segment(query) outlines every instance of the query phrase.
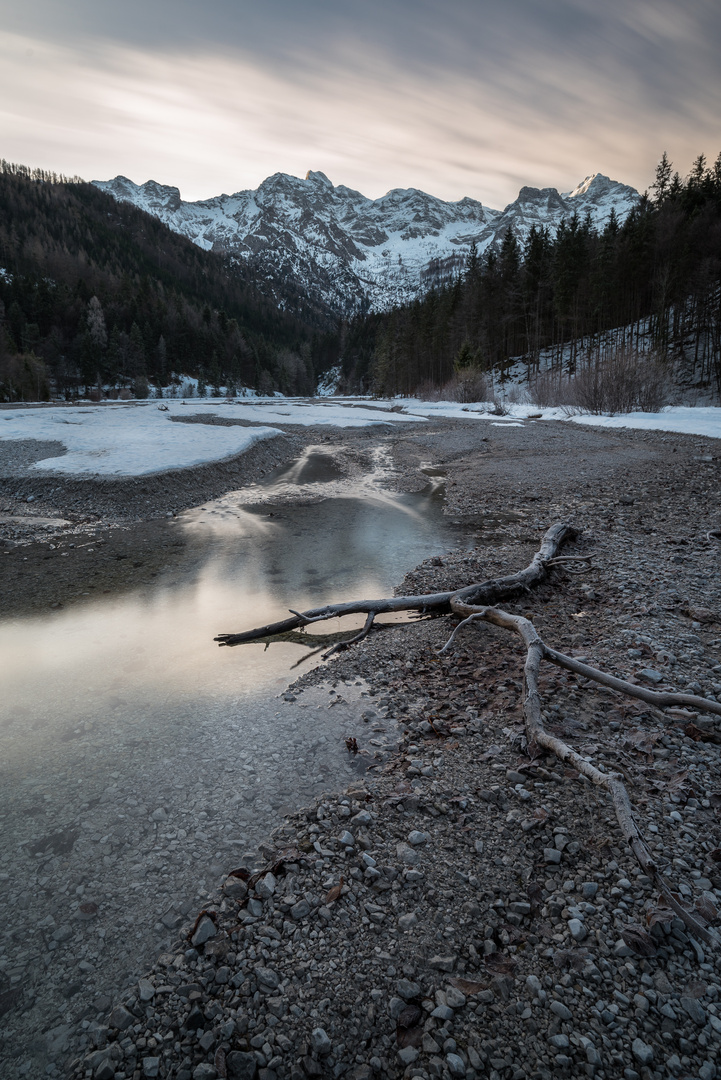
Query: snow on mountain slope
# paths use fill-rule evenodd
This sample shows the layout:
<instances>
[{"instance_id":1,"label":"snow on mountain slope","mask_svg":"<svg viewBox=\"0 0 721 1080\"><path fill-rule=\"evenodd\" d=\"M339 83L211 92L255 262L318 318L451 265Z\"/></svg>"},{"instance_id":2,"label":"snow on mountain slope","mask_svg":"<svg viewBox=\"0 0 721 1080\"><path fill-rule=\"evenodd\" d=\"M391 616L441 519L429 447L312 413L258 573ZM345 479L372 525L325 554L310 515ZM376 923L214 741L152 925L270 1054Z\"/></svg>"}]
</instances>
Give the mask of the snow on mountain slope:
<instances>
[{"instance_id":1,"label":"snow on mountain slope","mask_svg":"<svg viewBox=\"0 0 721 1080\"><path fill-rule=\"evenodd\" d=\"M324 173L310 171L304 179L279 173L267 178L258 188L196 202L183 202L178 188L149 181L139 186L121 175L110 181L93 181L98 188L155 216L171 228L205 249L217 250L252 264L260 280L279 281L289 282L334 314L365 310L382 310L424 294L432 285L457 273L463 266L472 241L480 252L499 244L509 226L523 242L533 225L555 229L563 219L590 212L593 223L603 229L613 208L622 222L639 197L635 190L596 173L565 196L552 189L522 188L517 199L500 213L468 197L449 203L415 189L394 189L375 201L342 185L334 186Z\"/></svg>"}]
</instances>

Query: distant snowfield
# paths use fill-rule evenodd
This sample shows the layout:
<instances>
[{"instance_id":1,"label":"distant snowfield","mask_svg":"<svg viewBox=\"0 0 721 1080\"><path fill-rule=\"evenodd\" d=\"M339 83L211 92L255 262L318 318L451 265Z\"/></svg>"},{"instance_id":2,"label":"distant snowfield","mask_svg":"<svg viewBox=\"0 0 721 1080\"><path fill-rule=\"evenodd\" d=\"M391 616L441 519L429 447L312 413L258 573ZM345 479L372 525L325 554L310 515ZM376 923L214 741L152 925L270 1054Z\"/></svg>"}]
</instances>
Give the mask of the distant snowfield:
<instances>
[{"instance_id":1,"label":"distant snowfield","mask_svg":"<svg viewBox=\"0 0 721 1080\"><path fill-rule=\"evenodd\" d=\"M402 399L403 410L418 416L433 417L468 418L472 416L492 421L495 426L516 425L521 421L556 420L603 427L654 430L721 438L721 407L670 406L658 413L635 412L611 416L602 416L583 414L568 416L561 408L542 408L532 405L508 405L508 414L502 418L484 410L492 408L491 404L479 403L464 405L447 402L426 402L409 399Z\"/></svg>"},{"instance_id":2,"label":"distant snowfield","mask_svg":"<svg viewBox=\"0 0 721 1080\"><path fill-rule=\"evenodd\" d=\"M582 415L568 417L559 409L538 409L531 405L511 405L507 416L495 416L487 403L463 405L447 402L424 402L413 399L371 402L350 398L309 401L275 398L230 404L216 400L166 401L167 409L159 410L157 402L47 407L0 410L0 442L26 439L61 442L68 452L40 460L33 465L35 470L69 475L138 476L209 464L239 455L262 440L274 438L288 425L337 427L341 428L421 422L440 417L488 421L494 428L528 426L546 419L616 428L634 428L705 436L721 440L721 407L671 407L658 414L634 413L610 417ZM256 427L174 423L172 417L182 418L200 414L244 421Z\"/></svg>"},{"instance_id":3,"label":"distant snowfield","mask_svg":"<svg viewBox=\"0 0 721 1080\"><path fill-rule=\"evenodd\" d=\"M315 404L276 398L247 404L226 404L221 401L167 401L167 410L160 411L157 402L52 407L0 410L0 442L26 439L61 442L68 453L36 461L35 470L60 474L117 477L146 475L207 464L237 456L259 442L282 434L281 427L269 426L244 427L172 422L171 417L184 418L200 413L257 424L347 427L361 427L377 424L414 422L417 418L384 409L331 402Z\"/></svg>"}]
</instances>

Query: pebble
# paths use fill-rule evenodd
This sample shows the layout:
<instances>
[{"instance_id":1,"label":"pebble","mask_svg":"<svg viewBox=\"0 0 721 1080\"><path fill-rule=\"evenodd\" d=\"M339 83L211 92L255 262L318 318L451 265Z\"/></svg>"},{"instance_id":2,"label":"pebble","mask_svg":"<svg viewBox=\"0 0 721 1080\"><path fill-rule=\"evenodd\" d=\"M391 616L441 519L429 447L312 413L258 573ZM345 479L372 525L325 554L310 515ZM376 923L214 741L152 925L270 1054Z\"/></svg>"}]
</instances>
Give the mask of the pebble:
<instances>
[{"instance_id":1,"label":"pebble","mask_svg":"<svg viewBox=\"0 0 721 1080\"><path fill-rule=\"evenodd\" d=\"M631 1047L633 1055L640 1064L648 1066L652 1063L654 1056L653 1048L639 1038L635 1038L632 1043Z\"/></svg>"},{"instance_id":2,"label":"pebble","mask_svg":"<svg viewBox=\"0 0 721 1080\"><path fill-rule=\"evenodd\" d=\"M311 1031L310 1040L312 1051L320 1056L326 1056L330 1054L332 1049L331 1041L325 1030L318 1026Z\"/></svg>"}]
</instances>

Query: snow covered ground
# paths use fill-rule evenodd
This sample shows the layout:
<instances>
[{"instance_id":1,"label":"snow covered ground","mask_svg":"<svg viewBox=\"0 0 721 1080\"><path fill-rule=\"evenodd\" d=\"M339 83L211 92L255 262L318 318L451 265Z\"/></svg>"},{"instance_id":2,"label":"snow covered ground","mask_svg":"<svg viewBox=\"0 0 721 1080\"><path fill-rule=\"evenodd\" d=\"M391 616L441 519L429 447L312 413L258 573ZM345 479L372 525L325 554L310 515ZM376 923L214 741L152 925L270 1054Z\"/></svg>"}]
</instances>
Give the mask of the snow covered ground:
<instances>
[{"instance_id":1,"label":"snow covered ground","mask_svg":"<svg viewBox=\"0 0 721 1080\"><path fill-rule=\"evenodd\" d=\"M220 400L164 401L159 408L157 401L101 405L59 406L0 410L0 441L28 439L59 442L67 448L66 454L36 461L34 469L72 475L136 476L201 465L235 456L262 440L277 436L286 425L341 427L358 427L415 422L441 417L464 419L476 418L496 427L525 425L550 420L605 426L667 431L721 438L721 407L671 407L657 414L635 413L614 416L566 415L562 409L538 409L531 405L508 405L508 415L493 415L491 403L460 404L403 399L372 402L355 398L310 400L276 398L233 403ZM238 420L257 426L222 426L209 424L172 422L177 418L200 414Z\"/></svg>"},{"instance_id":2,"label":"snow covered ground","mask_svg":"<svg viewBox=\"0 0 721 1080\"><path fill-rule=\"evenodd\" d=\"M311 403L275 398L251 403L226 404L222 401L166 401L159 409L157 402L48 407L0 410L0 441L28 439L60 442L68 449L66 454L38 460L33 467L39 470L75 475L120 476L138 476L201 465L235 456L262 440L282 434L278 425L357 427L379 424L411 422L417 418L384 409L329 401ZM236 419L263 426L246 427L172 422L172 417L180 418L199 414L216 415L225 419Z\"/></svg>"},{"instance_id":3,"label":"snow covered ground","mask_svg":"<svg viewBox=\"0 0 721 1080\"><path fill-rule=\"evenodd\" d=\"M554 420L615 428L628 428L665 431L721 438L721 407L702 407L680 406L668 407L658 413L635 412L611 416L582 414L572 415L562 408L540 408L531 404L507 405L508 415L498 417L490 411L494 406L490 403L476 403L465 405L447 402L426 402L413 399L402 399L403 410L416 416L466 418L473 416L489 421L497 426L544 420Z\"/></svg>"}]
</instances>

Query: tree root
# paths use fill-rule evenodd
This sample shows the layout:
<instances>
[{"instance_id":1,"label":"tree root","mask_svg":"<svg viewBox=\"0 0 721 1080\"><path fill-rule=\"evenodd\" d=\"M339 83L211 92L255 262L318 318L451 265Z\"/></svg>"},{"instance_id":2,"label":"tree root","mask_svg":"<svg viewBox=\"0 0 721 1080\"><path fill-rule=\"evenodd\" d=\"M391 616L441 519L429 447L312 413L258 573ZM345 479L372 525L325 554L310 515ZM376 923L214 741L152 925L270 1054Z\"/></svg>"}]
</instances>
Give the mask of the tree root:
<instances>
[{"instance_id":1,"label":"tree root","mask_svg":"<svg viewBox=\"0 0 721 1080\"><path fill-rule=\"evenodd\" d=\"M691 933L710 945L721 945L721 938L716 931L703 925L696 916L682 905L661 873L635 822L629 796L620 774L603 772L577 753L563 741L545 730L541 712L541 700L538 682L541 659L547 659L566 667L568 658L546 646L529 620L494 608L480 608L454 600L451 605L454 612L464 619L454 631L443 651L449 647L460 629L471 622L484 621L517 632L528 648L524 670L524 716L529 749L535 745L545 749L570 766L596 786L609 792L621 831L644 873L648 876L672 909L683 921ZM607 686L611 677L584 665L578 665L586 676ZM639 697L648 692L621 680L613 680L614 688L623 688L625 692ZM677 700L689 695L654 695ZM571 661L573 670L577 670L576 661Z\"/></svg>"},{"instance_id":2,"label":"tree root","mask_svg":"<svg viewBox=\"0 0 721 1080\"><path fill-rule=\"evenodd\" d=\"M239 633L218 635L215 639L221 646L231 646L285 634L312 624L347 615L363 613L367 616L363 629L353 637L327 650L324 657L363 640L373 628L376 615L408 610L431 615L455 614L463 618L439 653L448 651L463 628L473 622L489 622L519 634L527 648L524 675L524 712L528 744L544 748L610 795L622 834L641 868L692 934L710 945L721 945L721 936L684 907L663 876L635 823L629 795L620 773L602 771L577 753L563 741L547 732L543 724L538 679L541 660L545 660L613 690L642 700L654 709L684 706L721 716L721 704L693 695L653 691L607 674L547 646L528 619L507 613L491 605L529 591L546 579L551 569L558 567L571 574L569 564L590 561L586 556L559 556L558 552L565 542L576 538L577 532L571 525L558 523L545 533L540 548L528 566L515 574L470 585L459 590L416 596L407 596L333 604L301 612L291 610L291 618Z\"/></svg>"},{"instance_id":3,"label":"tree root","mask_svg":"<svg viewBox=\"0 0 721 1080\"><path fill-rule=\"evenodd\" d=\"M359 613L376 615L404 611L418 611L424 613L446 614L451 611L450 601L453 597L469 603L487 605L512 598L541 583L547 577L549 564L553 562L563 544L577 536L577 530L568 524L556 524L545 533L540 549L527 567L515 574L470 585L459 590L416 596L405 596L331 604L301 612L291 610L292 618L287 619L239 633L225 633L214 637L220 646L233 646L284 633L322 621Z\"/></svg>"}]
</instances>

